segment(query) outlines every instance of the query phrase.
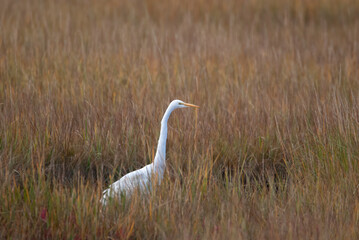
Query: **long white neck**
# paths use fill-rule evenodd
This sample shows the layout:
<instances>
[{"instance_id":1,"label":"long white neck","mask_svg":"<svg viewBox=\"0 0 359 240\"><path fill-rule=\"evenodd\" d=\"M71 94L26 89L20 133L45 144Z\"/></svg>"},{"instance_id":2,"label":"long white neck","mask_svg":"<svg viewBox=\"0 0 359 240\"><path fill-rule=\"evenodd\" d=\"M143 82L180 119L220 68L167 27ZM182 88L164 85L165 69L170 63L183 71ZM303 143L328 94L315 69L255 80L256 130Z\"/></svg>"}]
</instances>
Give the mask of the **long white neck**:
<instances>
[{"instance_id":1,"label":"long white neck","mask_svg":"<svg viewBox=\"0 0 359 240\"><path fill-rule=\"evenodd\" d=\"M170 105L169 105L162 119L161 124L160 136L159 137L158 144L155 157L154 160L154 170L160 179L162 179L165 168L166 149L167 131L167 123L171 112L176 108Z\"/></svg>"}]
</instances>

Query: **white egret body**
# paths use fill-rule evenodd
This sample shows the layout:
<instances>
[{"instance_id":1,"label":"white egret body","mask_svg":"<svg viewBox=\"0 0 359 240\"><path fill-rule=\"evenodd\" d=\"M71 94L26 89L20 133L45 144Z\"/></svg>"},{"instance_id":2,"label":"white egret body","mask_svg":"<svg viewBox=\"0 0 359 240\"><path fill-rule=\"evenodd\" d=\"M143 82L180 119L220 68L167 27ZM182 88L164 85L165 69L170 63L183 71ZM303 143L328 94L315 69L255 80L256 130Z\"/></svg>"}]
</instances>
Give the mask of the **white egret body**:
<instances>
[{"instance_id":1,"label":"white egret body","mask_svg":"<svg viewBox=\"0 0 359 240\"><path fill-rule=\"evenodd\" d=\"M160 136L158 142L156 153L153 163L149 164L142 168L135 171L129 173L125 175L117 181L110 185L109 188L104 191L101 201L103 205L107 204L109 198L120 197L122 193L129 197L136 188L141 192L145 192L150 190L151 184L155 183L160 184L163 178L165 167L166 148L167 130L167 124L169 117L173 110L178 108L193 107L198 107L198 106L191 104L186 103L180 100L175 100L170 103L162 119L161 124Z\"/></svg>"}]
</instances>

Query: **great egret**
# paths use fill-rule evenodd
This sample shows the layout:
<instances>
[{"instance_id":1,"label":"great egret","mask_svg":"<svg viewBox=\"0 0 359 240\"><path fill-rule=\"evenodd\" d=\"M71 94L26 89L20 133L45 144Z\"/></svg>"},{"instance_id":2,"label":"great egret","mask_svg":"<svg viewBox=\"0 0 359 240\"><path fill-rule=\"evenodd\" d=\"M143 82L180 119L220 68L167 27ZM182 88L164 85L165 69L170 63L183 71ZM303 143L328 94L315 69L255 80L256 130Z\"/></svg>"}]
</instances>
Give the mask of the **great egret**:
<instances>
[{"instance_id":1,"label":"great egret","mask_svg":"<svg viewBox=\"0 0 359 240\"><path fill-rule=\"evenodd\" d=\"M101 200L102 205L106 205L109 199L115 197L120 197L122 193L129 197L135 189L137 189L142 192L149 190L151 187L151 183L156 183L160 184L163 177L164 172L165 168L166 144L167 134L167 123L169 118L172 111L178 108L193 107L198 108L199 106L187 103L180 100L173 100L169 105L161 121L161 127L156 154L153 163L149 164L142 168L135 171L129 173L125 175L117 181L110 185L109 188L104 191Z\"/></svg>"}]
</instances>

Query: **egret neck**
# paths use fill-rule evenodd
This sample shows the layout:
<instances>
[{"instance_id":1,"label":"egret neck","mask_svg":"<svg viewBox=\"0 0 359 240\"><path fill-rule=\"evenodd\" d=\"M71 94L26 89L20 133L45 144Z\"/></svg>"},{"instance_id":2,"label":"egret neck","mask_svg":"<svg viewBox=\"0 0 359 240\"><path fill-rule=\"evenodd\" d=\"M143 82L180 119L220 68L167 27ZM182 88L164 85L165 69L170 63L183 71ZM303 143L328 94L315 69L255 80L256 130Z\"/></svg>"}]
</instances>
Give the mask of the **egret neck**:
<instances>
[{"instance_id":1,"label":"egret neck","mask_svg":"<svg viewBox=\"0 0 359 240\"><path fill-rule=\"evenodd\" d=\"M156 153L154 160L154 174L157 175L158 181L161 182L164 173L165 167L166 149L167 129L167 123L171 113L176 107L171 104L170 104L165 113L161 121L161 126L160 135L157 148Z\"/></svg>"}]
</instances>

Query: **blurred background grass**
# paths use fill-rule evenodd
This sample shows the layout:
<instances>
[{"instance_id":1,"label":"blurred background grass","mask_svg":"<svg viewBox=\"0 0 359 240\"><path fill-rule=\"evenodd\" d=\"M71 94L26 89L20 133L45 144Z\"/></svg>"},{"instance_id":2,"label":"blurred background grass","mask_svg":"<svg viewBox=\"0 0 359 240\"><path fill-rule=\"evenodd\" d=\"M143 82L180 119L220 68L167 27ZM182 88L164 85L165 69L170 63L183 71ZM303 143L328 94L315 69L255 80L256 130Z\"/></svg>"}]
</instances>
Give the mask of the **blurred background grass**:
<instances>
[{"instance_id":1,"label":"blurred background grass","mask_svg":"<svg viewBox=\"0 0 359 240\"><path fill-rule=\"evenodd\" d=\"M359 2L354 0L287 1L283 0L221 1L217 0L175 1L144 0L98 1L20 1L0 0L0 234L1 238L30 239L46 238L83 239L97 238L262 239L355 239L359 237L359 171L358 167L359 93ZM114 205L100 213L99 198L104 187L124 174L151 162L154 154L162 115L170 101L176 98L202 106L198 112L183 110L174 112L170 119L166 179L153 195L144 199L137 195L131 203Z\"/></svg>"}]
</instances>

